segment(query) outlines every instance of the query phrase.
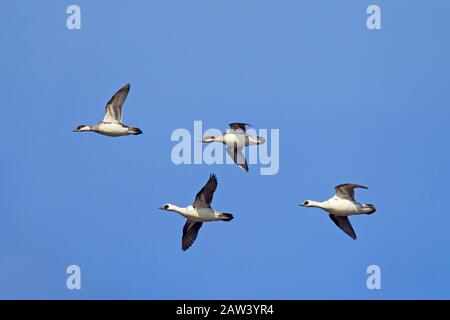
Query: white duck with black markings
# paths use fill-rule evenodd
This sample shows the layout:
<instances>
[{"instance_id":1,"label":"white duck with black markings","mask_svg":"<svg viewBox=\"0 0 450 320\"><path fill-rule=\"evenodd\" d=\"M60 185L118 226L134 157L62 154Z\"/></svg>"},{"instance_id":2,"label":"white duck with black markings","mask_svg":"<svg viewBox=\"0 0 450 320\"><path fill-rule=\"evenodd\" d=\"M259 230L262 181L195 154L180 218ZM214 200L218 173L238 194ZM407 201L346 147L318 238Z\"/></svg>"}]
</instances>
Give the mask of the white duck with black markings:
<instances>
[{"instance_id":1,"label":"white duck with black markings","mask_svg":"<svg viewBox=\"0 0 450 320\"><path fill-rule=\"evenodd\" d=\"M355 200L355 188L369 189L367 187L356 184L342 184L335 187L336 193L333 197L328 200L321 202L309 200L302 202L304 203L299 206L319 208L324 210L329 213L329 215L333 222L342 230L352 238L356 240L356 234L347 216L365 214L369 215L374 213L376 210L375 206L371 204L361 204Z\"/></svg>"},{"instance_id":2,"label":"white duck with black markings","mask_svg":"<svg viewBox=\"0 0 450 320\"><path fill-rule=\"evenodd\" d=\"M202 226L203 222L222 221L229 221L233 220L233 215L231 214L218 211L211 208L211 203L218 184L216 176L211 174L208 181L205 185L197 194L194 203L186 207L179 207L173 204L168 203L159 208L160 210L176 212L187 219L183 229L182 244L182 250L185 251L195 242L199 231Z\"/></svg>"},{"instance_id":3,"label":"white duck with black markings","mask_svg":"<svg viewBox=\"0 0 450 320\"><path fill-rule=\"evenodd\" d=\"M247 146L264 144L266 140L262 137L249 135L246 131L248 124L244 123L230 123L229 125L230 129L225 132L222 136L208 136L203 138L202 142L206 143L217 142L225 144L227 147L227 153L240 168L247 172L249 171L248 164L243 153L242 154L242 149Z\"/></svg>"},{"instance_id":4,"label":"white duck with black markings","mask_svg":"<svg viewBox=\"0 0 450 320\"><path fill-rule=\"evenodd\" d=\"M122 108L130 89L130 84L127 84L120 89L120 90L116 92L106 105L105 110L105 115L102 121L93 126L83 125L79 125L73 132L95 132L107 136L115 137L131 135L138 135L144 133L138 128L133 128L126 125L122 123Z\"/></svg>"}]
</instances>

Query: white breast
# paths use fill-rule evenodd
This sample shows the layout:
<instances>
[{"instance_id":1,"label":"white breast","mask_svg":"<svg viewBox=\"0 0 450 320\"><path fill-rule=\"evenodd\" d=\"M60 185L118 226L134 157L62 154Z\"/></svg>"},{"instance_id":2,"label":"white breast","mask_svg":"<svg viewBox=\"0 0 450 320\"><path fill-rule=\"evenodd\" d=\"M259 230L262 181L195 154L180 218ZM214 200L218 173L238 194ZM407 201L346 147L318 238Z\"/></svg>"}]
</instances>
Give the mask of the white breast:
<instances>
[{"instance_id":1,"label":"white breast","mask_svg":"<svg viewBox=\"0 0 450 320\"><path fill-rule=\"evenodd\" d=\"M246 143L245 134L237 133L227 133L226 135L225 133L224 140L225 144L229 146L233 146L236 145L238 149L244 147Z\"/></svg>"},{"instance_id":2,"label":"white breast","mask_svg":"<svg viewBox=\"0 0 450 320\"><path fill-rule=\"evenodd\" d=\"M98 132L105 135L110 136L118 136L129 135L129 131L127 127L125 127L118 123L100 123L98 127Z\"/></svg>"},{"instance_id":3,"label":"white breast","mask_svg":"<svg viewBox=\"0 0 450 320\"><path fill-rule=\"evenodd\" d=\"M218 216L214 210L210 208L200 207L195 208L192 206L188 206L186 212L186 217L191 220L199 222L209 221L213 221L218 220Z\"/></svg>"},{"instance_id":4,"label":"white breast","mask_svg":"<svg viewBox=\"0 0 450 320\"><path fill-rule=\"evenodd\" d=\"M327 211L332 214L339 216L347 216L354 215L359 213L361 209L361 205L358 203L350 200L337 198L334 197L327 201Z\"/></svg>"}]
</instances>

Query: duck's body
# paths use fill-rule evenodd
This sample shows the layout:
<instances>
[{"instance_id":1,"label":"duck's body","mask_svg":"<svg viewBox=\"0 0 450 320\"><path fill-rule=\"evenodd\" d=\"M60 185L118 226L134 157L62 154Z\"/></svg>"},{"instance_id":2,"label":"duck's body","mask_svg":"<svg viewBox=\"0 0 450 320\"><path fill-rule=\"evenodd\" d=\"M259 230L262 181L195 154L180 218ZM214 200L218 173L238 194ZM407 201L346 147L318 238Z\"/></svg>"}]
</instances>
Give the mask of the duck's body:
<instances>
[{"instance_id":1,"label":"duck's body","mask_svg":"<svg viewBox=\"0 0 450 320\"><path fill-rule=\"evenodd\" d=\"M179 207L172 205L166 210L171 211L178 213L189 220L197 222L225 221L231 220L229 214L225 214L221 212L215 210L209 207L195 207L192 205L185 207Z\"/></svg>"},{"instance_id":2,"label":"duck's body","mask_svg":"<svg viewBox=\"0 0 450 320\"><path fill-rule=\"evenodd\" d=\"M355 184L342 184L335 187L336 193L333 197L325 201L321 202L309 200L305 201L301 206L308 207L313 207L322 209L327 212L328 212L330 217L335 224L352 238L356 240L356 234L347 216L365 214L369 215L377 211L376 210L375 206L371 204L362 204L356 201L354 197L354 188L361 188L368 189L364 186Z\"/></svg>"},{"instance_id":3,"label":"duck's body","mask_svg":"<svg viewBox=\"0 0 450 320\"><path fill-rule=\"evenodd\" d=\"M125 101L131 86L127 84L116 93L110 100L107 104L105 110L105 115L103 120L97 124L93 126L83 125L78 126L73 132L94 132L103 135L112 137L116 137L130 135L138 135L143 133L139 128L132 128L122 123L122 106Z\"/></svg>"},{"instance_id":4,"label":"duck's body","mask_svg":"<svg viewBox=\"0 0 450 320\"><path fill-rule=\"evenodd\" d=\"M359 202L353 200L345 199L340 198L336 196L334 196L328 200L322 202L318 202L310 201L310 207L317 207L322 209L326 211L331 214L338 216L348 216L362 214L370 214L373 209L369 206L364 204L360 204Z\"/></svg>"},{"instance_id":5,"label":"duck's body","mask_svg":"<svg viewBox=\"0 0 450 320\"><path fill-rule=\"evenodd\" d=\"M187 219L187 220L183 229L182 244L182 250L185 251L193 244L197 237L199 231L204 222L221 221L230 221L234 219L232 214L220 212L213 209L210 205L212 201L214 193L217 187L217 178L213 173L205 185L197 194L193 204L183 208L172 204L166 204L160 208L162 210L175 212Z\"/></svg>"},{"instance_id":6,"label":"duck's body","mask_svg":"<svg viewBox=\"0 0 450 320\"><path fill-rule=\"evenodd\" d=\"M218 137L214 136L210 136L202 138L202 142L207 143L216 142L225 144L227 147L227 152L234 161L240 167L245 171L248 172L248 165L246 160L242 152L242 149L247 146L255 145L259 145L265 143L265 139L262 137L257 137L249 135L246 131L246 127L249 124L241 123L229 123L230 129L223 133L223 135Z\"/></svg>"},{"instance_id":7,"label":"duck's body","mask_svg":"<svg viewBox=\"0 0 450 320\"><path fill-rule=\"evenodd\" d=\"M241 130L228 130L224 132L222 137L214 137L209 141L205 142L220 142L228 146L232 146L241 149L247 146L263 144L265 142L264 138L260 137L256 137L252 136Z\"/></svg>"},{"instance_id":8,"label":"duck's body","mask_svg":"<svg viewBox=\"0 0 450 320\"><path fill-rule=\"evenodd\" d=\"M77 132L90 131L107 136L114 137L124 136L131 135L137 135L142 133L140 129L136 128L131 128L127 126L120 123L114 122L103 122L103 121L93 126L82 126L80 129L79 127Z\"/></svg>"}]
</instances>

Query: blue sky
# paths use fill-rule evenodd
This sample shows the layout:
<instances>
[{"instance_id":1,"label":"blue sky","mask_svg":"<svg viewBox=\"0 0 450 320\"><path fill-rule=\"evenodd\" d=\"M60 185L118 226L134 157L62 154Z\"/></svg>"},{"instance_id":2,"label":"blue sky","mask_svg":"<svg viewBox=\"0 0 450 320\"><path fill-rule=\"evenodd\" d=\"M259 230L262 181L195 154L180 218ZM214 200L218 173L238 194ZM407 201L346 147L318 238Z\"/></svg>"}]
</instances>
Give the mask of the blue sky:
<instances>
[{"instance_id":1,"label":"blue sky","mask_svg":"<svg viewBox=\"0 0 450 320\"><path fill-rule=\"evenodd\" d=\"M230 1L64 1L48 0L4 2L0 15L2 111L0 202L0 298L105 299L340 299L449 298L449 271L450 216L444 202L448 199L449 162L450 44L448 40L450 3L446 1L270 1L266 0ZM172 131L177 128L192 129L195 120L203 120L204 127L225 129L229 121L249 122L256 128L280 129L280 172L275 176L260 176L258 164L251 166L248 175L232 165L174 165L170 159ZM205 224L191 250L182 253L180 239L184 220L179 216L156 209L165 202L188 205L213 171L220 181L212 206L235 215L233 222ZM324 212L297 206L304 199L324 200L333 194L335 185L349 181L369 186L369 190L357 191L357 200L375 204L378 210L375 215L350 218L359 238L355 242L338 230ZM104 105L115 91L129 81L132 87L124 108L124 123L142 128L144 135L114 139L94 134L76 134L71 131L78 124L94 124L102 118ZM65 269L75 263L82 270L82 290L67 291ZM367 5L378 4L382 10L382 30L370 31L366 28ZM82 30L66 29L66 7L74 3L82 8ZM373 264L382 267L382 290L366 289L366 267Z\"/></svg>"}]
</instances>

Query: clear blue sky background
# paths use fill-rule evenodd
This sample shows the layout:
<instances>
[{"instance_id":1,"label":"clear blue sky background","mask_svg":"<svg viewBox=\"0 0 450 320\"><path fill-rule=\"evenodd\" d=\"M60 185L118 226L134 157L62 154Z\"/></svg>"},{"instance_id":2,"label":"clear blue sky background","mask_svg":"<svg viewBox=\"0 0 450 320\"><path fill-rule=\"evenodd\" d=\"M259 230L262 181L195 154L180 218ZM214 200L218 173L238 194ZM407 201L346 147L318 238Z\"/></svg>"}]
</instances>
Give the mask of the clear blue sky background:
<instances>
[{"instance_id":1,"label":"clear blue sky background","mask_svg":"<svg viewBox=\"0 0 450 320\"><path fill-rule=\"evenodd\" d=\"M199 1L45 1L5 1L0 12L2 119L0 202L0 298L139 298L221 299L386 298L449 298L450 275L449 271L450 213L447 205L450 153L449 141L450 67L450 3L446 1L316 1ZM172 131L177 128L192 129L194 120L203 120L206 127L224 129L230 121L249 122L257 128L280 128L280 172L274 176L260 176L257 164L246 174L233 165L205 165L175 166L170 159ZM188 205L213 171L220 180L213 207L235 214L233 222L205 224L194 246L183 254L180 241L184 218L157 210L164 202ZM359 239L355 242L340 231L322 211L298 207L303 199L325 200L334 193L334 185L346 182L366 184L370 190L357 191L358 200L377 205L377 214L351 218ZM144 135L114 139L94 134L76 134L71 131L78 124L94 124L103 117L103 107L112 94L128 81L133 85L124 109L124 123L142 128ZM382 31L369 31L366 27L366 7L374 2L382 7ZM66 7L74 2L82 8L82 31L66 30ZM70 291L65 288L67 265L78 264L82 270L82 291ZM373 263L382 268L382 291L371 291L366 288L366 268Z\"/></svg>"}]
</instances>

